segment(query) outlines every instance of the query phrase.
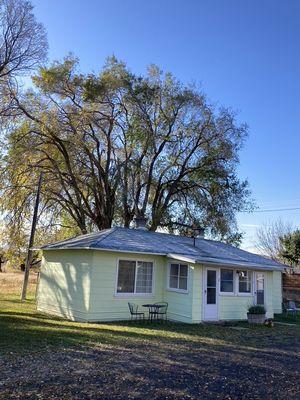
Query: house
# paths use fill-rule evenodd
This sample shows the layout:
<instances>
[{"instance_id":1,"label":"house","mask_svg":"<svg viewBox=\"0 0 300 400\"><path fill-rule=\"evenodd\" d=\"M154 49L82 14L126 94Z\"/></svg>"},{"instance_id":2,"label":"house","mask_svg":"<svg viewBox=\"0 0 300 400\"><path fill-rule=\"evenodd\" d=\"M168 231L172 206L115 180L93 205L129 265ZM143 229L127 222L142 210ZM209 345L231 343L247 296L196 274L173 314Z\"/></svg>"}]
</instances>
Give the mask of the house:
<instances>
[{"instance_id":1,"label":"house","mask_svg":"<svg viewBox=\"0 0 300 400\"><path fill-rule=\"evenodd\" d=\"M133 302L142 307L145 303L164 301L169 303L168 314L169 319L189 323L198 323L203 321L236 320L246 319L247 307L252 304L263 304L266 308L268 317L281 312L282 296L281 276L284 265L258 255L250 253L218 241L208 240L201 237L194 238L148 231L144 228L133 229L115 227L95 233L81 236L43 247L43 257L37 299L37 307L40 311L79 321L101 321L124 320L129 318L128 302Z\"/></svg>"}]
</instances>

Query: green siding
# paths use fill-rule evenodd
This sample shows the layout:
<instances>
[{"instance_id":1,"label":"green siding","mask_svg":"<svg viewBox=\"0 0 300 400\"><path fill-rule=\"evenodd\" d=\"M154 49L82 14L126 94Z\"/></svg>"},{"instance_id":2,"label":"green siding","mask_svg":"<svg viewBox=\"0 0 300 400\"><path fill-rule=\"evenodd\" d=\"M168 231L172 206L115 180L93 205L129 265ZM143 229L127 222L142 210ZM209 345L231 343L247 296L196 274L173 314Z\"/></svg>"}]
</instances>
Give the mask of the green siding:
<instances>
[{"instance_id":1,"label":"green siding","mask_svg":"<svg viewBox=\"0 0 300 400\"><path fill-rule=\"evenodd\" d=\"M252 305L254 301L254 296L234 296L236 295L229 296L221 295L219 301L219 320L242 320L247 318L247 309L248 305Z\"/></svg>"},{"instance_id":2,"label":"green siding","mask_svg":"<svg viewBox=\"0 0 300 400\"><path fill-rule=\"evenodd\" d=\"M167 271L168 261L164 256L123 253L117 253L106 251L78 250L50 250L44 252L37 301L38 310L75 320L96 321L122 320L130 318L128 307L128 302L133 302L141 306L146 303L152 303L162 301L167 301L169 305L168 312L169 319L189 323L202 322L203 302L203 267L199 265L189 265L188 286L188 293L181 293L167 289ZM154 261L154 293L150 295L131 295L121 296L115 293L117 274L118 259ZM219 295L219 320L245 319L248 305L253 304L255 295L245 296L234 295L234 296ZM274 312L281 312L282 295L281 290L281 272L265 272L265 283L267 316L272 317Z\"/></svg>"},{"instance_id":3,"label":"green siding","mask_svg":"<svg viewBox=\"0 0 300 400\"><path fill-rule=\"evenodd\" d=\"M202 321L203 293L203 267L199 265L195 265L193 268L193 292L192 313L192 322L194 323L198 323Z\"/></svg>"},{"instance_id":4,"label":"green siding","mask_svg":"<svg viewBox=\"0 0 300 400\"><path fill-rule=\"evenodd\" d=\"M219 296L219 320L241 320L247 318L247 307L255 303L255 298L254 294L250 295L229 295L227 296L223 294ZM265 279L265 306L267 311L266 315L268 318L272 318L274 313L273 308L273 272L268 272L264 271Z\"/></svg>"},{"instance_id":5,"label":"green siding","mask_svg":"<svg viewBox=\"0 0 300 400\"><path fill-rule=\"evenodd\" d=\"M93 258L90 311L89 320L92 321L102 320L103 321L129 319L129 315L128 302L132 302L141 306L146 303L151 303L163 301L165 266L165 262L164 258L160 256L144 255L136 255L128 253L118 253L94 251ZM153 295L121 295L115 293L117 274L118 259L123 259L147 261L154 261L154 291ZM147 312L147 308L142 310Z\"/></svg>"},{"instance_id":6,"label":"green siding","mask_svg":"<svg viewBox=\"0 0 300 400\"><path fill-rule=\"evenodd\" d=\"M91 252L84 250L80 250L74 251L66 250L64 251L45 251L43 257L39 286L38 290L37 305L38 310L76 320L86 320L88 316L90 296L90 279L92 256Z\"/></svg>"},{"instance_id":7,"label":"green siding","mask_svg":"<svg viewBox=\"0 0 300 400\"><path fill-rule=\"evenodd\" d=\"M182 322L189 323L193 323L193 317L192 312L193 308L194 280L194 265L188 265L188 289L187 293L171 290L167 289L168 284L167 279L168 279L167 268L166 264L165 275L164 274L165 280L164 288L165 286L164 295L164 301L168 302L169 306L168 309L168 313L169 319ZM176 263L189 264L183 261L168 260L168 264L169 262Z\"/></svg>"},{"instance_id":8,"label":"green siding","mask_svg":"<svg viewBox=\"0 0 300 400\"><path fill-rule=\"evenodd\" d=\"M192 298L192 276L189 270L189 277L188 281L189 289L189 294L175 292L167 290L167 262L166 257L149 255L137 255L129 253L119 253L94 251L93 260L90 311L89 320L94 321L100 320L104 321L113 320L123 320L129 318L128 302L132 302L139 305L147 315L147 309L141 307L143 304L164 301L168 302L168 317L173 320L185 322L192 322L191 310ZM119 295L115 293L117 274L117 267L119 259L150 261L154 261L154 291L153 295Z\"/></svg>"},{"instance_id":9,"label":"green siding","mask_svg":"<svg viewBox=\"0 0 300 400\"><path fill-rule=\"evenodd\" d=\"M282 311L282 273L278 271L274 271L273 274L273 305L274 313L281 313Z\"/></svg>"}]
</instances>

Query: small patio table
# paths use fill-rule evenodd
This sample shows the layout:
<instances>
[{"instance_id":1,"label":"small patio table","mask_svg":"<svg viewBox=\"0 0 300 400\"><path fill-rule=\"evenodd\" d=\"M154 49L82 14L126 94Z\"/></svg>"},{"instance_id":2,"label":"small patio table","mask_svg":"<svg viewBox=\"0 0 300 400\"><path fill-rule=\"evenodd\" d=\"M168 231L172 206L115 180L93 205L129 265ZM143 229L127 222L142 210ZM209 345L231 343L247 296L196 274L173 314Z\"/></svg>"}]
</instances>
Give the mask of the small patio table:
<instances>
[{"instance_id":1,"label":"small patio table","mask_svg":"<svg viewBox=\"0 0 300 400\"><path fill-rule=\"evenodd\" d=\"M149 318L148 318L151 323L155 318L157 321L158 314L158 310L163 307L164 307L164 305L154 304L144 304L143 307L148 308L149 314Z\"/></svg>"}]
</instances>

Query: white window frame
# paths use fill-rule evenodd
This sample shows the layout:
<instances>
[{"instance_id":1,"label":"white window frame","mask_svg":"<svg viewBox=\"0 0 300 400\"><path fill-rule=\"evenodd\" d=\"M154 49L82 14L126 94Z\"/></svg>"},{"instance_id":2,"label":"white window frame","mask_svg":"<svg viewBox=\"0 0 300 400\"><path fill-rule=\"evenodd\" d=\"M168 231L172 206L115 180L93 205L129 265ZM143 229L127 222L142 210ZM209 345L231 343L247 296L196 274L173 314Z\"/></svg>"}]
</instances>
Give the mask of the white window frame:
<instances>
[{"instance_id":1,"label":"white window frame","mask_svg":"<svg viewBox=\"0 0 300 400\"><path fill-rule=\"evenodd\" d=\"M253 296L254 294L254 271L247 269L244 270L251 274L250 280L251 284L251 291L249 292L240 292L239 289L239 275L240 274L236 273L237 277L236 290L238 296ZM242 270L244 269L238 269L235 271L244 271Z\"/></svg>"},{"instance_id":2,"label":"white window frame","mask_svg":"<svg viewBox=\"0 0 300 400\"><path fill-rule=\"evenodd\" d=\"M223 296L234 296L236 293L236 280L235 275L237 275L236 272L236 270L230 268L222 267L221 267L219 271L219 294ZM229 270L233 272L233 291L231 292L225 292L221 291L221 270Z\"/></svg>"},{"instance_id":3,"label":"white window frame","mask_svg":"<svg viewBox=\"0 0 300 400\"><path fill-rule=\"evenodd\" d=\"M121 297L125 298L136 297L154 297L155 293L155 261L153 260L148 260L137 258L139 259L133 258L127 258L123 257L117 259L117 264L115 282L115 297ZM121 293L117 291L118 287L119 266L120 262L121 261L128 261L135 262L136 264L135 273L134 292ZM151 293L136 293L137 270L137 263L139 262L143 262L152 263L152 289Z\"/></svg>"},{"instance_id":4,"label":"white window frame","mask_svg":"<svg viewBox=\"0 0 300 400\"><path fill-rule=\"evenodd\" d=\"M255 273L257 271L248 269L236 268L235 269L224 266L219 268L218 279L219 283L218 288L218 294L221 296L226 296L231 297L229 296L244 297L253 297L254 295L254 287L255 283L254 279ZM234 271L233 272L233 287L234 291L232 292L221 292L221 269L230 270ZM242 270L247 271L251 274L251 292L239 292L239 276L238 271L244 271Z\"/></svg>"},{"instance_id":5,"label":"white window frame","mask_svg":"<svg viewBox=\"0 0 300 400\"><path fill-rule=\"evenodd\" d=\"M168 263L167 274L167 290L170 291L186 294L188 293L189 279L189 267L188 263L176 261L172 262L170 262ZM175 288L170 287L170 280L171 264L184 265L188 266L187 267L187 289L183 289ZM179 281L180 273L178 276L178 283Z\"/></svg>"}]
</instances>

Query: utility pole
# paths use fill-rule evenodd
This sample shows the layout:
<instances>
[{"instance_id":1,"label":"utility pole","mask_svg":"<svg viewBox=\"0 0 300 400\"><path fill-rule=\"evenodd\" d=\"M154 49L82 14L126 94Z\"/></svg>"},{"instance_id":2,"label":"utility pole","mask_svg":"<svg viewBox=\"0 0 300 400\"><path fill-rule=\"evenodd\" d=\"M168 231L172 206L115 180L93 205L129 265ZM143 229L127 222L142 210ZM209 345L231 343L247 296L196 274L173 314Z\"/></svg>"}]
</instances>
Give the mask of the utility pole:
<instances>
[{"instance_id":1,"label":"utility pole","mask_svg":"<svg viewBox=\"0 0 300 400\"><path fill-rule=\"evenodd\" d=\"M41 173L39 178L37 190L35 203L32 223L30 236L27 255L25 266L25 268L23 284L21 296L21 301L24 301L26 298L27 289L29 277L29 274L30 266L32 262L32 257L33 253L32 248L34 243L34 239L37 221L40 196L41 185L42 179L42 173Z\"/></svg>"}]
</instances>

